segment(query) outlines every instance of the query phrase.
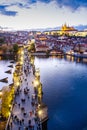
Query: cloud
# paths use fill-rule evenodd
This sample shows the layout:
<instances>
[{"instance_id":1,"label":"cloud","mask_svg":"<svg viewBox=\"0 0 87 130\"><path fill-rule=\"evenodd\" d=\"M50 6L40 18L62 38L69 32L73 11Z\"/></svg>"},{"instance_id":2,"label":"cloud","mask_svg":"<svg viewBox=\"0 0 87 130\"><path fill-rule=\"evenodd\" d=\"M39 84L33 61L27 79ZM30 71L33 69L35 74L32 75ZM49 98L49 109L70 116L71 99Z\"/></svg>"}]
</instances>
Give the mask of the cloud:
<instances>
[{"instance_id":1,"label":"cloud","mask_svg":"<svg viewBox=\"0 0 87 130\"><path fill-rule=\"evenodd\" d=\"M8 10L10 11L5 10L8 8L6 7L16 6L23 9L23 8L27 8L26 9L31 7L31 5L36 4L36 6L39 2L47 4L54 2L52 3L56 3L57 7L55 8L59 8L60 7L61 8L65 6L66 7L72 9L72 11L76 11L78 8L83 7L87 7L87 0L0 0L0 14L10 16L16 16L18 12L16 11L10 10L12 11Z\"/></svg>"},{"instance_id":2,"label":"cloud","mask_svg":"<svg viewBox=\"0 0 87 130\"><path fill-rule=\"evenodd\" d=\"M12 11L14 10L9 11L11 10L7 11L7 8L11 7L15 5L19 7L20 8L27 8L29 5L28 0L18 0L20 1L16 0L0 0L0 14L10 16L16 16L17 15L17 11Z\"/></svg>"},{"instance_id":3,"label":"cloud","mask_svg":"<svg viewBox=\"0 0 87 130\"><path fill-rule=\"evenodd\" d=\"M52 0L36 0L38 1L46 3L52 2ZM53 1L54 1L55 0L53 0Z\"/></svg>"},{"instance_id":4,"label":"cloud","mask_svg":"<svg viewBox=\"0 0 87 130\"><path fill-rule=\"evenodd\" d=\"M59 6L60 4L61 8L63 6L67 6L73 9L76 9L80 7L80 6L83 7L87 7L87 0L0 0L0 5L16 5L20 7L24 7L25 8L30 7L30 5L38 2L47 3L54 2L55 1L58 5Z\"/></svg>"},{"instance_id":5,"label":"cloud","mask_svg":"<svg viewBox=\"0 0 87 130\"><path fill-rule=\"evenodd\" d=\"M29 4L34 2L31 2L31 0L0 0L0 5L6 5L10 6L15 5L21 7L25 7L25 8L31 5Z\"/></svg>"},{"instance_id":6,"label":"cloud","mask_svg":"<svg viewBox=\"0 0 87 130\"><path fill-rule=\"evenodd\" d=\"M32 1L28 0L15 0L15 3L12 3L12 0L8 0L10 4L6 5L6 4L1 5L0 8L0 12L2 15L0 15L0 26L6 26L11 28L12 27L16 29L40 28L53 27L60 26L65 23L65 22L71 26L81 24L86 25L87 23L87 15L86 10L87 12L87 7L80 6L75 10L73 12L70 6L63 5L61 7L59 3L58 5L58 1L54 0L48 1L48 0L44 2L44 1L40 0L37 2L34 0ZM7 14L3 14L4 10ZM10 17L9 19L9 15L15 17ZM67 2L69 1L67 0L66 0ZM22 1L22 4L19 4L21 3ZM19 2L18 4L17 1ZM6 0L2 0L4 1ZM64 0L62 1L64 2ZM13 15L12 13L13 11Z\"/></svg>"},{"instance_id":7,"label":"cloud","mask_svg":"<svg viewBox=\"0 0 87 130\"><path fill-rule=\"evenodd\" d=\"M10 6L6 5L1 5L0 8L0 13L1 15L14 16L17 14L17 11L9 11L6 9Z\"/></svg>"},{"instance_id":8,"label":"cloud","mask_svg":"<svg viewBox=\"0 0 87 130\"><path fill-rule=\"evenodd\" d=\"M8 16L16 16L17 12L15 11L3 11L2 14Z\"/></svg>"},{"instance_id":9,"label":"cloud","mask_svg":"<svg viewBox=\"0 0 87 130\"><path fill-rule=\"evenodd\" d=\"M80 7L87 7L87 0L57 0L55 1L59 4L57 5L63 6L67 6L73 9L76 9Z\"/></svg>"},{"instance_id":10,"label":"cloud","mask_svg":"<svg viewBox=\"0 0 87 130\"><path fill-rule=\"evenodd\" d=\"M59 5L57 6L63 7L61 6L66 6L72 9L76 9L80 7L87 7L87 0L37 0L41 2L48 3L54 1Z\"/></svg>"}]
</instances>

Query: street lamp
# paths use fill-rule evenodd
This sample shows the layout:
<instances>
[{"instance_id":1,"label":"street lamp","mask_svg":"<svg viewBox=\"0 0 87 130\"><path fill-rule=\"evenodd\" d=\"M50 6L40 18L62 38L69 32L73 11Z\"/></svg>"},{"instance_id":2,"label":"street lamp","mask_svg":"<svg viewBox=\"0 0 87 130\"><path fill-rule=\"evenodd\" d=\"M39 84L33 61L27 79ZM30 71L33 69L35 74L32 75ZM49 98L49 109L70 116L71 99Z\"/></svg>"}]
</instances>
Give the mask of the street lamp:
<instances>
[{"instance_id":1,"label":"street lamp","mask_svg":"<svg viewBox=\"0 0 87 130\"><path fill-rule=\"evenodd\" d=\"M16 84L18 86L21 84L17 81Z\"/></svg>"},{"instance_id":2,"label":"street lamp","mask_svg":"<svg viewBox=\"0 0 87 130\"><path fill-rule=\"evenodd\" d=\"M41 126L42 130L47 130L47 126L48 114L48 109L46 105L42 103L43 104L39 104L37 110L37 116L41 124Z\"/></svg>"},{"instance_id":3,"label":"street lamp","mask_svg":"<svg viewBox=\"0 0 87 130\"><path fill-rule=\"evenodd\" d=\"M38 117L40 120L42 122L47 119L48 119L48 111L47 113L48 110L47 105L46 105L43 103L39 104L38 105L38 110L37 108L38 116Z\"/></svg>"},{"instance_id":4,"label":"street lamp","mask_svg":"<svg viewBox=\"0 0 87 130\"><path fill-rule=\"evenodd\" d=\"M2 91L0 89L0 98L2 95Z\"/></svg>"},{"instance_id":5,"label":"street lamp","mask_svg":"<svg viewBox=\"0 0 87 130\"><path fill-rule=\"evenodd\" d=\"M20 60L23 61L23 56L22 57L21 55Z\"/></svg>"},{"instance_id":6,"label":"street lamp","mask_svg":"<svg viewBox=\"0 0 87 130\"><path fill-rule=\"evenodd\" d=\"M37 88L39 84L39 82L37 78L35 77L34 81L33 82L34 87Z\"/></svg>"},{"instance_id":7,"label":"street lamp","mask_svg":"<svg viewBox=\"0 0 87 130\"><path fill-rule=\"evenodd\" d=\"M35 71L35 76L38 77L40 76L40 71L38 67Z\"/></svg>"},{"instance_id":8,"label":"street lamp","mask_svg":"<svg viewBox=\"0 0 87 130\"><path fill-rule=\"evenodd\" d=\"M22 56L24 53L23 49L21 52Z\"/></svg>"}]
</instances>

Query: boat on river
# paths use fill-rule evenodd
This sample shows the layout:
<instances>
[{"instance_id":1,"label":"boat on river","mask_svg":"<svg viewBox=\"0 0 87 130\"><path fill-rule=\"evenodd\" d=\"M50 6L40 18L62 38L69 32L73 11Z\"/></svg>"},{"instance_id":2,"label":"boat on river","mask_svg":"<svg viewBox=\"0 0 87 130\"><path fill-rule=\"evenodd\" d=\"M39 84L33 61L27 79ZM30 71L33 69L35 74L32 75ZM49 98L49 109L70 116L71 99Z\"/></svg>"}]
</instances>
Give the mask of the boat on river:
<instances>
[{"instance_id":1,"label":"boat on river","mask_svg":"<svg viewBox=\"0 0 87 130\"><path fill-rule=\"evenodd\" d=\"M13 72L10 70L6 71L4 72L10 74Z\"/></svg>"},{"instance_id":2,"label":"boat on river","mask_svg":"<svg viewBox=\"0 0 87 130\"><path fill-rule=\"evenodd\" d=\"M13 68L13 65L12 65L7 66Z\"/></svg>"},{"instance_id":3,"label":"boat on river","mask_svg":"<svg viewBox=\"0 0 87 130\"><path fill-rule=\"evenodd\" d=\"M2 79L0 79L0 82L3 82L8 83L8 77Z\"/></svg>"}]
</instances>

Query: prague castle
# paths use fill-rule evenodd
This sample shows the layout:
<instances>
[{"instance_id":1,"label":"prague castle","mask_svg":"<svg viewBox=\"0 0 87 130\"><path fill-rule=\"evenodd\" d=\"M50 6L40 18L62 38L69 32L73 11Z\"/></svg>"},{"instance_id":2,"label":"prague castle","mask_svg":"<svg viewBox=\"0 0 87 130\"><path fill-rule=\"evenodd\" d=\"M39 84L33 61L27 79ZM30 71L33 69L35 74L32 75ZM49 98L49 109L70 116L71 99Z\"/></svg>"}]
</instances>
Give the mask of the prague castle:
<instances>
[{"instance_id":1,"label":"prague castle","mask_svg":"<svg viewBox=\"0 0 87 130\"><path fill-rule=\"evenodd\" d=\"M60 31L61 36L62 35L76 35L74 34L78 31L73 27L67 26L65 22L64 26L63 24Z\"/></svg>"},{"instance_id":2,"label":"prague castle","mask_svg":"<svg viewBox=\"0 0 87 130\"><path fill-rule=\"evenodd\" d=\"M74 27L70 27L66 25L66 23L62 26L61 31L77 31Z\"/></svg>"}]
</instances>

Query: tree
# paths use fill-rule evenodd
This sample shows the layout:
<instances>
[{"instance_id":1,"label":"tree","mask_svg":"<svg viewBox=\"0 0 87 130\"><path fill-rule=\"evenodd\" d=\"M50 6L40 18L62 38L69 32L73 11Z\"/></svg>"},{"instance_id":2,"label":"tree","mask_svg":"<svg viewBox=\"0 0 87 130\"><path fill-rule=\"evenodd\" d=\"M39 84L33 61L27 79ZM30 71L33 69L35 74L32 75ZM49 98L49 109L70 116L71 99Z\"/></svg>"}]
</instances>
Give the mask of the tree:
<instances>
[{"instance_id":1,"label":"tree","mask_svg":"<svg viewBox=\"0 0 87 130\"><path fill-rule=\"evenodd\" d=\"M1 110L1 114L3 118L7 119L9 115L10 111L10 106L12 103L14 91L14 88L13 87L8 90L6 88L3 92L2 99Z\"/></svg>"},{"instance_id":2,"label":"tree","mask_svg":"<svg viewBox=\"0 0 87 130\"><path fill-rule=\"evenodd\" d=\"M35 44L33 42L28 49L30 51L34 51L35 53Z\"/></svg>"},{"instance_id":3,"label":"tree","mask_svg":"<svg viewBox=\"0 0 87 130\"><path fill-rule=\"evenodd\" d=\"M19 48L17 44L14 44L13 46L13 50L16 54L17 53Z\"/></svg>"},{"instance_id":4,"label":"tree","mask_svg":"<svg viewBox=\"0 0 87 130\"><path fill-rule=\"evenodd\" d=\"M0 45L0 50L2 50L2 47Z\"/></svg>"},{"instance_id":5,"label":"tree","mask_svg":"<svg viewBox=\"0 0 87 130\"><path fill-rule=\"evenodd\" d=\"M5 40L4 37L1 37L0 39L0 43L1 45L4 44Z\"/></svg>"}]
</instances>

